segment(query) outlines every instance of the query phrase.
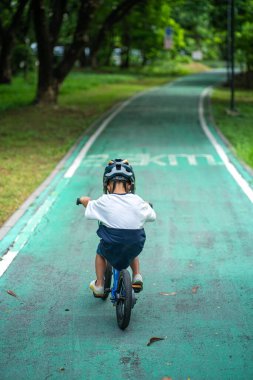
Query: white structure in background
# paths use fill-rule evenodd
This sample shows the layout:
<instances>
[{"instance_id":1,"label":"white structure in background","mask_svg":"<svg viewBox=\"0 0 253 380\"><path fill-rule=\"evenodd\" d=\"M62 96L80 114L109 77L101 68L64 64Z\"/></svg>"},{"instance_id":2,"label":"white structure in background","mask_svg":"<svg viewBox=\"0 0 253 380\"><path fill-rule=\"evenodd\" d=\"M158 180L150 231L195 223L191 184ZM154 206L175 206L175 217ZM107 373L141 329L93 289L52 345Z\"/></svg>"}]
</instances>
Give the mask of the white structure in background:
<instances>
[{"instance_id":1,"label":"white structure in background","mask_svg":"<svg viewBox=\"0 0 253 380\"><path fill-rule=\"evenodd\" d=\"M201 61L203 58L203 54L201 50L195 50L197 51L193 51L192 54L192 59L197 61Z\"/></svg>"}]
</instances>

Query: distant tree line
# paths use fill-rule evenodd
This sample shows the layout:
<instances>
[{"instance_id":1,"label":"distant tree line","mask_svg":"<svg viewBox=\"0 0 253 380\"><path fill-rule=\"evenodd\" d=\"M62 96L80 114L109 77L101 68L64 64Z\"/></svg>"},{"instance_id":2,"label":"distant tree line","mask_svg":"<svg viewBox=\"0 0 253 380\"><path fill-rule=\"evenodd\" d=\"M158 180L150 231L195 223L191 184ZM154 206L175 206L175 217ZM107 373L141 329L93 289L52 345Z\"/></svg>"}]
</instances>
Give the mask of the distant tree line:
<instances>
[{"instance_id":1,"label":"distant tree line","mask_svg":"<svg viewBox=\"0 0 253 380\"><path fill-rule=\"evenodd\" d=\"M171 27L173 34L173 45L170 51L171 57L181 54L189 55L195 50L201 50L205 57L213 59L226 58L227 52L226 38L227 34L227 7L228 1L210 0L94 0L1 0L0 5L0 83L11 83L12 75L21 68L25 72L33 67L36 61L38 68L38 76L36 97L35 102L49 104L56 103L61 84L78 61L81 66L97 67L111 64L116 47L119 55L121 67L126 68L137 62L142 65L146 65L158 56L163 49L163 40L166 27ZM253 35L253 0L236 0L236 46L237 58L246 68L248 72L253 72L253 51L252 47ZM32 45L36 55L36 60L32 52Z\"/></svg>"}]
</instances>

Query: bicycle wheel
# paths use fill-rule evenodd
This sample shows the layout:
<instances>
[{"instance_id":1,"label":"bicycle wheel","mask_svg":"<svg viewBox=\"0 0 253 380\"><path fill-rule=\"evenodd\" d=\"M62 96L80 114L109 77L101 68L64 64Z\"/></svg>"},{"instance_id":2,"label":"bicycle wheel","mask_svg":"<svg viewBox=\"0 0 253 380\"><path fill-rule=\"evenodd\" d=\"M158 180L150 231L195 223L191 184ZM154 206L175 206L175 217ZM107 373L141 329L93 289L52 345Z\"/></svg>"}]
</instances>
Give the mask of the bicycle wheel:
<instances>
[{"instance_id":1,"label":"bicycle wheel","mask_svg":"<svg viewBox=\"0 0 253 380\"><path fill-rule=\"evenodd\" d=\"M104 295L102 299L105 300L107 299L110 292L111 285L112 273L112 267L110 263L108 262L107 261L107 265L104 277L105 277L104 286L105 291Z\"/></svg>"},{"instance_id":2,"label":"bicycle wheel","mask_svg":"<svg viewBox=\"0 0 253 380\"><path fill-rule=\"evenodd\" d=\"M118 300L117 301L116 308L117 322L119 327L123 330L129 325L131 315L132 303L132 289L131 278L129 273L128 270L122 270L119 275L118 288L117 292L119 296Z\"/></svg>"}]
</instances>

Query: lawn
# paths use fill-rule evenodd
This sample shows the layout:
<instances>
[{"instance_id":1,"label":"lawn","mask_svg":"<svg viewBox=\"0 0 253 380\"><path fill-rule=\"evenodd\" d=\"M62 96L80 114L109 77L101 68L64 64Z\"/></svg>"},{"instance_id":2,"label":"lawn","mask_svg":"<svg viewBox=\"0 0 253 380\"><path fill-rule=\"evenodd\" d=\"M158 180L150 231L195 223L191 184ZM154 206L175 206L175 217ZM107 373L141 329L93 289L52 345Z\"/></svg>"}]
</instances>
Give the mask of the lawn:
<instances>
[{"instance_id":1,"label":"lawn","mask_svg":"<svg viewBox=\"0 0 253 380\"><path fill-rule=\"evenodd\" d=\"M220 87L213 92L212 99L212 105L213 113L216 125L229 142L238 158L245 162L249 167L253 168L253 91L247 90L237 89L235 93L235 102L237 113L233 114L228 112L230 96L230 93L228 89L224 87Z\"/></svg>"}]
</instances>

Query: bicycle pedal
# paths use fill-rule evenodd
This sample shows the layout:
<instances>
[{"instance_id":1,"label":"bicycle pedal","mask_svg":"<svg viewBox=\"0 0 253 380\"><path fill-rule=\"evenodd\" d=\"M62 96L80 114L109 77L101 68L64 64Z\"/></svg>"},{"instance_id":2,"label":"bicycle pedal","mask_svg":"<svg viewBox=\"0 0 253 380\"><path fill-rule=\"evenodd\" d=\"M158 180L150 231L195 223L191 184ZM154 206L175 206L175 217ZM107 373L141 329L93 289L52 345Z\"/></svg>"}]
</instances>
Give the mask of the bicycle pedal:
<instances>
[{"instance_id":1,"label":"bicycle pedal","mask_svg":"<svg viewBox=\"0 0 253 380\"><path fill-rule=\"evenodd\" d=\"M105 298L106 296L106 294L98 295L93 292L93 296L96 298Z\"/></svg>"},{"instance_id":2,"label":"bicycle pedal","mask_svg":"<svg viewBox=\"0 0 253 380\"><path fill-rule=\"evenodd\" d=\"M142 291L143 289L143 285L139 284L132 284L132 287L135 293L138 293Z\"/></svg>"}]
</instances>

